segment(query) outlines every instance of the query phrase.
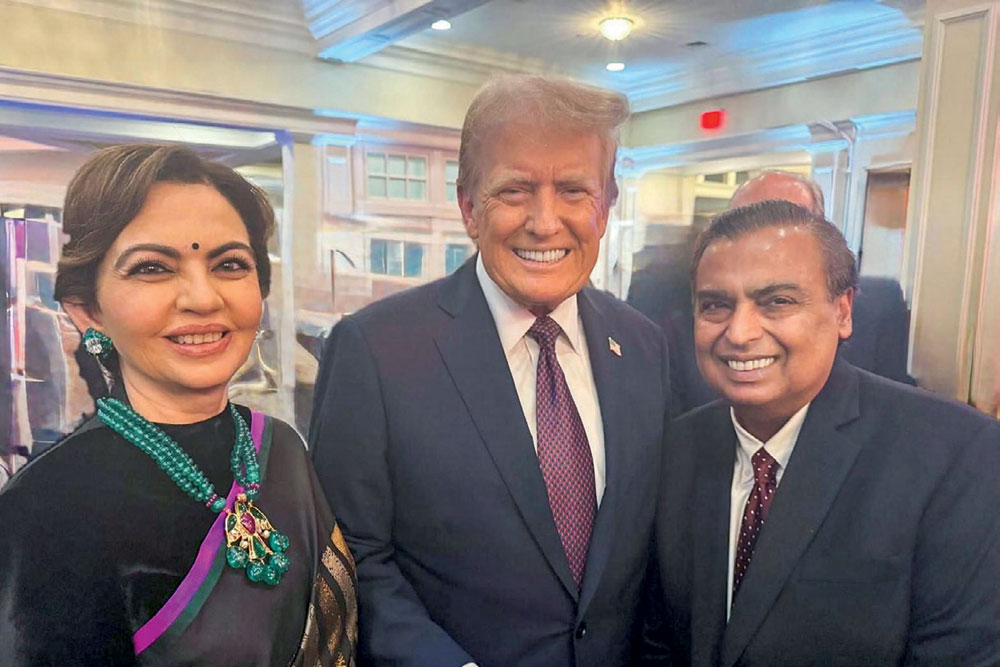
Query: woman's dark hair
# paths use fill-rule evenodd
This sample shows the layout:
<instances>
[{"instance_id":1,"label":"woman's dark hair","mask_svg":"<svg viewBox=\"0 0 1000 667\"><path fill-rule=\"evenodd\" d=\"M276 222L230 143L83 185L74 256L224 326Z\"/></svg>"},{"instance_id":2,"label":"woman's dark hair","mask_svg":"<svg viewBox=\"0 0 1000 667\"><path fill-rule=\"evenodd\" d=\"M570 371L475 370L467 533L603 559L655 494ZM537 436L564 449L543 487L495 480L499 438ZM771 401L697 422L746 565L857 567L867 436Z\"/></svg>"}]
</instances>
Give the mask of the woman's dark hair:
<instances>
[{"instance_id":1,"label":"woman's dark hair","mask_svg":"<svg viewBox=\"0 0 1000 667\"><path fill-rule=\"evenodd\" d=\"M138 215L152 186L161 182L209 185L216 189L237 211L246 227L255 259L261 293L266 298L270 285L270 264L266 245L275 225L274 214L263 190L247 181L230 167L204 160L189 148L148 144L136 144L110 147L97 152L76 173L68 186L62 218L64 232L69 238L63 248L57 271L54 293L55 300L73 303L92 309L96 306L96 278L100 263L123 229Z\"/></svg>"}]
</instances>

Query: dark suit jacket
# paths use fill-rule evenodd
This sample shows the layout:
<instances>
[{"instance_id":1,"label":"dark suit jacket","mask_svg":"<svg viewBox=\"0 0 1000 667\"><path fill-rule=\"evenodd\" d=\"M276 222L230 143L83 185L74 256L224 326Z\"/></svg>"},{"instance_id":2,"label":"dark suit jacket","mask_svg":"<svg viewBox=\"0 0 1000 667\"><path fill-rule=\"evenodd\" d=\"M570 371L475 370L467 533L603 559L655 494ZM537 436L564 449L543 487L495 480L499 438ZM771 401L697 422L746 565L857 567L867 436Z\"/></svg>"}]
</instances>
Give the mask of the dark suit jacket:
<instances>
[{"instance_id":1,"label":"dark suit jacket","mask_svg":"<svg viewBox=\"0 0 1000 667\"><path fill-rule=\"evenodd\" d=\"M677 420L666 453L656 530L661 607L649 623L650 653L668 664L730 667L734 665L1000 665L1000 424L978 412L837 362L824 389L812 403L772 505L727 625L726 600L730 491L737 441L726 404L718 400Z\"/></svg>"},{"instance_id":2,"label":"dark suit jacket","mask_svg":"<svg viewBox=\"0 0 1000 667\"><path fill-rule=\"evenodd\" d=\"M909 384L916 384L907 372L909 313L898 281L888 278L866 276L859 279L859 289L855 297L853 309L854 334L840 347L839 354L843 359L853 365L886 378Z\"/></svg>"},{"instance_id":3,"label":"dark suit jacket","mask_svg":"<svg viewBox=\"0 0 1000 667\"><path fill-rule=\"evenodd\" d=\"M646 267L633 274L627 298L629 304L660 325L668 341L671 370L672 405L675 416L716 399L718 395L704 380L696 363L694 339L694 319L689 271L691 253L683 247L662 249L671 251L671 255Z\"/></svg>"},{"instance_id":4,"label":"dark suit jacket","mask_svg":"<svg viewBox=\"0 0 1000 667\"><path fill-rule=\"evenodd\" d=\"M587 288L577 296L603 417L606 457L606 489L596 518L582 590L577 591L553 520L533 444L490 311L477 280L474 257L450 277L385 299L339 322L331 332L320 368L310 438L317 472L359 566L361 658L369 664L457 667L472 659L482 667L591 665L602 667L627 664L640 629L638 609L648 557L669 390L665 343L655 325L610 295ZM621 357L609 350L609 336L621 345Z\"/></svg>"}]
</instances>

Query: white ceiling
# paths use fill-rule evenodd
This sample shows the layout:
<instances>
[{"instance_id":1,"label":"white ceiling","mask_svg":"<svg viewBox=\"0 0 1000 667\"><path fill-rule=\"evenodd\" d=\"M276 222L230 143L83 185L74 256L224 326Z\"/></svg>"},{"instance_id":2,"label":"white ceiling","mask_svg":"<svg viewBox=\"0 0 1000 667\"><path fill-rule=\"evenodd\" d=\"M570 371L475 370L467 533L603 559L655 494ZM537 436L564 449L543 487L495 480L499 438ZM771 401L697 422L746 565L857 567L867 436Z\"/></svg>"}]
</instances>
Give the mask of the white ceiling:
<instances>
[{"instance_id":1,"label":"white ceiling","mask_svg":"<svg viewBox=\"0 0 1000 667\"><path fill-rule=\"evenodd\" d=\"M18 0L30 4L259 44L328 58L472 83L481 82L493 72L561 72L626 92L637 111L920 58L924 0L211 0ZM637 21L633 35L614 44L599 35L596 23L609 14L626 14ZM428 25L438 17L452 20L451 31L431 31ZM608 61L624 61L627 69L616 74L604 71ZM706 42L704 46L687 46L694 41Z\"/></svg>"},{"instance_id":2,"label":"white ceiling","mask_svg":"<svg viewBox=\"0 0 1000 667\"><path fill-rule=\"evenodd\" d=\"M427 30L394 46L439 53L484 50L509 63L529 63L533 67L557 71L627 92L636 108L653 108L710 96L756 89L833 73L919 58L922 39L923 1L833 0L635 0L613 3L597 0L492 0L452 19L452 30L442 32ZM599 35L598 22L609 15L624 15L634 19L636 26L631 36L620 42L612 42ZM607 62L624 62L627 69L616 74L605 71ZM378 61L380 53L360 62Z\"/></svg>"}]
</instances>

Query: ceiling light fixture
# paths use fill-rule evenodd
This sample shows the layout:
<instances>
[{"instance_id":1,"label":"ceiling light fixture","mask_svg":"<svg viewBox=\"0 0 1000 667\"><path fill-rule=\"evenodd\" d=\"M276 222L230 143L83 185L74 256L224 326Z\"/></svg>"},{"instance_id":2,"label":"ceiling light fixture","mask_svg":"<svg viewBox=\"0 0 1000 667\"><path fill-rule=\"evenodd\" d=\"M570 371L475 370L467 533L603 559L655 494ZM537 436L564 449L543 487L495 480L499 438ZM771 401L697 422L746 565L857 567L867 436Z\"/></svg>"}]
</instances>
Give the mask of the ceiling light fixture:
<instances>
[{"instance_id":1,"label":"ceiling light fixture","mask_svg":"<svg viewBox=\"0 0 1000 667\"><path fill-rule=\"evenodd\" d=\"M599 28L602 35L609 40L614 41L619 41L625 39L631 32L634 26L634 22L630 19L625 17L615 16L617 17L609 17L604 19L599 22Z\"/></svg>"},{"instance_id":2,"label":"ceiling light fixture","mask_svg":"<svg viewBox=\"0 0 1000 667\"><path fill-rule=\"evenodd\" d=\"M612 72L619 72L625 70L625 64L621 62L611 62L606 65L606 70Z\"/></svg>"},{"instance_id":3,"label":"ceiling light fixture","mask_svg":"<svg viewBox=\"0 0 1000 667\"><path fill-rule=\"evenodd\" d=\"M452 27L451 23L447 20L442 19L436 21L432 23L431 28L435 30L442 31L448 30Z\"/></svg>"}]
</instances>

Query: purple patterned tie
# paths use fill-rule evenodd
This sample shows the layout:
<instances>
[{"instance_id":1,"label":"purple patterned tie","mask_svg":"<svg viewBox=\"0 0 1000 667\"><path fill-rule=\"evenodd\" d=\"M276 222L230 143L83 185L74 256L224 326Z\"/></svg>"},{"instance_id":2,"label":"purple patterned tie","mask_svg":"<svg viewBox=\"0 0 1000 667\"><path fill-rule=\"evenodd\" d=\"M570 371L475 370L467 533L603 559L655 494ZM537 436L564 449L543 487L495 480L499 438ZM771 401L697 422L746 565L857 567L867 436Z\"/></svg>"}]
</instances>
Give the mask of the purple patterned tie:
<instances>
[{"instance_id":1,"label":"purple patterned tie","mask_svg":"<svg viewBox=\"0 0 1000 667\"><path fill-rule=\"evenodd\" d=\"M538 317L527 334L538 342L540 349L536 377L537 453L541 470L546 485L551 510L576 584L580 586L585 567L596 507L595 473L592 455L585 430L555 353L555 342L562 331L558 324L548 316Z\"/></svg>"},{"instance_id":2,"label":"purple patterned tie","mask_svg":"<svg viewBox=\"0 0 1000 667\"><path fill-rule=\"evenodd\" d=\"M747 570L753 555L757 538L766 518L773 499L777 484L776 474L780 465L762 446L752 457L751 461L754 473L755 482L744 508L733 571L733 601Z\"/></svg>"}]
</instances>

